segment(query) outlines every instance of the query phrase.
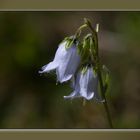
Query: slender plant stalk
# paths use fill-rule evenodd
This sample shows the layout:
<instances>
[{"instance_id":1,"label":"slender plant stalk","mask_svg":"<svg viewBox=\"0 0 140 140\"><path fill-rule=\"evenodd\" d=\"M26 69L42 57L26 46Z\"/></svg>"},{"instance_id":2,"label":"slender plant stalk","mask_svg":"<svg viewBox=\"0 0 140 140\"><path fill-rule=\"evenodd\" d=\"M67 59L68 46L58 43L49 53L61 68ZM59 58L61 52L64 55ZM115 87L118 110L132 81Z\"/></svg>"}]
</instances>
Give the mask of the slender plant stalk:
<instances>
[{"instance_id":1,"label":"slender plant stalk","mask_svg":"<svg viewBox=\"0 0 140 140\"><path fill-rule=\"evenodd\" d=\"M110 114L108 105L107 100L105 94L105 92L103 82L102 76L100 63L100 59L98 49L99 51L98 44L98 37L97 33L93 28L90 23L86 18L85 21L90 29L91 29L92 33L94 37L94 39L96 50L96 57L97 61L96 59L97 65L97 72L99 80L100 87L101 91L101 94L102 98L106 101L103 102L104 106L107 116L110 127L113 128L113 126L111 116Z\"/></svg>"}]
</instances>

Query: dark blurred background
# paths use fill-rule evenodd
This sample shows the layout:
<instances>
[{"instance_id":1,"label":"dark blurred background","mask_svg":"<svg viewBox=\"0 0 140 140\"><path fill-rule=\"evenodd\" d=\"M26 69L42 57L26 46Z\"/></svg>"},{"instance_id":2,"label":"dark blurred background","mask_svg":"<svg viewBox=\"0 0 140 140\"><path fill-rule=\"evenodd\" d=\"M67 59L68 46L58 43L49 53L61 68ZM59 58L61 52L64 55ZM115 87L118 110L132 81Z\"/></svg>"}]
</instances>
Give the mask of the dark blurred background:
<instances>
[{"instance_id":1,"label":"dark blurred background","mask_svg":"<svg viewBox=\"0 0 140 140\"><path fill-rule=\"evenodd\" d=\"M0 128L109 128L103 105L89 100L84 107L81 99L69 100L64 100L63 96L71 93L72 89L70 88L68 83L56 85L56 79L54 74L49 74L40 76L37 71L45 64L53 60L54 55L58 45L66 36L73 35L78 27L83 24L83 18L85 17L91 19L93 26L97 23L100 23L99 39L100 55L102 63L106 65L109 69L111 74L110 87L108 91L107 96L114 126L116 128L140 128L140 50L140 12L80 12L62 12L58 11L52 12L47 11L45 12L0 12Z\"/></svg>"}]
</instances>

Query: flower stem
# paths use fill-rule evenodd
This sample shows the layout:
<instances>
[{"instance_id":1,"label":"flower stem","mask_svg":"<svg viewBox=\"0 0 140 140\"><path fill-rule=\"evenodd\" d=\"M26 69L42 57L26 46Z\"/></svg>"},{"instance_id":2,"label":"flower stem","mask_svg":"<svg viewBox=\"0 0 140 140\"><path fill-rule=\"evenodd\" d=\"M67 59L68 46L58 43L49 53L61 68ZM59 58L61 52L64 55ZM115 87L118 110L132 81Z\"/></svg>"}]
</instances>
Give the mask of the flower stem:
<instances>
[{"instance_id":1,"label":"flower stem","mask_svg":"<svg viewBox=\"0 0 140 140\"><path fill-rule=\"evenodd\" d=\"M107 101L104 91L103 83L102 78L101 72L99 67L98 69L98 76L100 84L101 92L102 96L105 101L104 103L103 101L104 106L107 116L110 127L113 128L113 126L111 116L110 114L108 105Z\"/></svg>"},{"instance_id":2,"label":"flower stem","mask_svg":"<svg viewBox=\"0 0 140 140\"><path fill-rule=\"evenodd\" d=\"M75 34L75 37L78 38L79 38L80 35L82 30L87 27L87 24L84 24L80 26L77 30Z\"/></svg>"},{"instance_id":3,"label":"flower stem","mask_svg":"<svg viewBox=\"0 0 140 140\"><path fill-rule=\"evenodd\" d=\"M105 93L103 82L101 70L100 59L98 51L99 50L98 45L98 37L97 33L91 25L90 21L86 19L84 19L86 24L87 24L90 29L92 32L93 38L95 43L96 55L97 70L98 77L99 79L99 81L101 93L102 98L106 101L103 102L104 106L107 116L108 121L110 126L110 128L114 128L113 127L111 116L109 110L108 103L106 98Z\"/></svg>"}]
</instances>

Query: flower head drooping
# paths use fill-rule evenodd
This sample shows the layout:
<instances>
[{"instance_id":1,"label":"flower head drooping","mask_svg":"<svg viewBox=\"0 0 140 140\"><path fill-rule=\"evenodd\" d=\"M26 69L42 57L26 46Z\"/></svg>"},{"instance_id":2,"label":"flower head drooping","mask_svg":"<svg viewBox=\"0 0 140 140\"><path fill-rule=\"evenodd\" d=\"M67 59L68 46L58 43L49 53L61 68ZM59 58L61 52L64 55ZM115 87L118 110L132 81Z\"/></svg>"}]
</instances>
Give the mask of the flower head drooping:
<instances>
[{"instance_id":1,"label":"flower head drooping","mask_svg":"<svg viewBox=\"0 0 140 140\"><path fill-rule=\"evenodd\" d=\"M83 70L85 71L80 71L77 75L75 82L74 80L72 86L74 90L69 96L64 96L65 99L71 98L72 99L78 97L82 97L88 100L92 99L93 98L99 101L102 101L98 94L98 80L97 73L96 75L93 71L93 68L91 67L87 67Z\"/></svg>"},{"instance_id":2,"label":"flower head drooping","mask_svg":"<svg viewBox=\"0 0 140 140\"><path fill-rule=\"evenodd\" d=\"M70 80L75 73L80 63L80 57L78 53L77 44L78 43L72 40L74 39L69 38L68 39L64 41L59 45L57 50L53 61L46 65L42 67L42 71L39 71L39 73L47 73L53 70L56 70L57 80L61 83L62 83L66 81Z\"/></svg>"}]
</instances>

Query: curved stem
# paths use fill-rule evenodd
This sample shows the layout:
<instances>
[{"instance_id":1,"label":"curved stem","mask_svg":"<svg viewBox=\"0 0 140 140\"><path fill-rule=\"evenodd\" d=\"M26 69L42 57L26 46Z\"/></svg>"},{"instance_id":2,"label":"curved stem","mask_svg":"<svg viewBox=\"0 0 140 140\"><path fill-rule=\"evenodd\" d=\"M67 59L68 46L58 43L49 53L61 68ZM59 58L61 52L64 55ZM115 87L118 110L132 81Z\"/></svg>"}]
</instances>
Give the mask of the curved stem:
<instances>
[{"instance_id":1,"label":"curved stem","mask_svg":"<svg viewBox=\"0 0 140 140\"><path fill-rule=\"evenodd\" d=\"M78 38L79 38L80 35L82 30L83 29L87 27L87 24L84 24L80 26L77 30L75 34L75 37Z\"/></svg>"},{"instance_id":2,"label":"curved stem","mask_svg":"<svg viewBox=\"0 0 140 140\"><path fill-rule=\"evenodd\" d=\"M86 18L85 21L88 26L91 30L94 38L95 45L96 49L95 47L96 51L96 57L97 61L96 59L97 63L97 72L99 80L100 87L101 91L101 94L102 98L106 101L103 102L104 106L107 116L110 127L113 128L113 126L111 116L110 114L108 105L107 100L105 94L105 92L103 82L102 76L100 63L100 59L98 51L99 50L98 45L98 37L97 33L93 28L90 23Z\"/></svg>"}]
</instances>

